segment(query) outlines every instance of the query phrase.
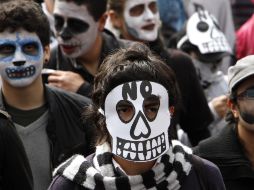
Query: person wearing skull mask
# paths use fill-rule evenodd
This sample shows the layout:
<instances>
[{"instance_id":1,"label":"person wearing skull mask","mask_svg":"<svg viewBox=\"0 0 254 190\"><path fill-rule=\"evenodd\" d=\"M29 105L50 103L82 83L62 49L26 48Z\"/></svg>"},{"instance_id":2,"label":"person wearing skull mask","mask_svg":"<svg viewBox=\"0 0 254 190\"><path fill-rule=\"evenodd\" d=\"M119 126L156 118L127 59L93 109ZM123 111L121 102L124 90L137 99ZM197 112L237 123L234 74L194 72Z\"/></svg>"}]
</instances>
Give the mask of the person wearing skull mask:
<instances>
[{"instance_id":1,"label":"person wearing skull mask","mask_svg":"<svg viewBox=\"0 0 254 190\"><path fill-rule=\"evenodd\" d=\"M226 99L226 95L228 91L227 83L227 79L225 75L219 69L221 62L222 58L231 54L231 49L229 45L225 36L220 29L216 20L207 10L202 9L198 9L188 20L185 28L175 36L176 42L176 47L184 51L190 55L196 68L199 78L202 87L204 91L211 110L214 116L214 122L210 124L209 128L212 135L220 132L222 128L226 125L224 118L227 110Z\"/></svg>"},{"instance_id":2,"label":"person wearing skull mask","mask_svg":"<svg viewBox=\"0 0 254 190\"><path fill-rule=\"evenodd\" d=\"M53 15L54 13L55 23L56 37L59 45L52 50L52 55L49 63L45 65L45 68L57 70L58 71L50 71L48 79L49 84L60 88L86 96L90 96L94 75L96 74L97 70L105 56L116 49L127 46L129 44L122 40L118 40L113 34L104 28L107 17L105 13L106 12L107 0L56 0L54 6Z\"/></svg>"},{"instance_id":3,"label":"person wearing skull mask","mask_svg":"<svg viewBox=\"0 0 254 190\"><path fill-rule=\"evenodd\" d=\"M228 125L216 136L203 141L194 149L194 152L200 156L211 161L217 165L221 171L225 184L227 190L239 190L237 189L249 190L253 189L254 183L253 179L254 173L253 169L254 165L253 145L254 117L253 113L254 107L254 89L253 85L254 79L254 57L252 54L237 61L235 65L230 67L228 71L229 89L228 104L230 111L227 116Z\"/></svg>"},{"instance_id":4,"label":"person wearing skull mask","mask_svg":"<svg viewBox=\"0 0 254 190\"><path fill-rule=\"evenodd\" d=\"M156 56L144 45L139 42L127 49L122 49L107 57L96 75L94 85L94 91L92 97L94 103L90 106L85 108L84 117L93 123L98 132L96 149L95 153L85 158L81 155L75 155L60 165L54 172L55 177L48 190L87 189L108 189L112 190L123 189L179 189L183 190L192 188L196 190L202 189L203 187L211 189L224 189L224 185L220 174L217 167L211 163L196 156L189 152L190 149L184 146L178 141L172 140L167 131L170 126L172 117L174 117L174 108L178 103L178 89L174 73L169 67ZM204 187L199 184L204 181L198 177L200 170L197 170L194 160L199 161L207 178L207 182Z\"/></svg>"},{"instance_id":5,"label":"person wearing skull mask","mask_svg":"<svg viewBox=\"0 0 254 190\"><path fill-rule=\"evenodd\" d=\"M141 0L136 1L134 0L109 0L109 14L114 27L119 29L122 38L130 40L139 41L145 43L165 61L169 67L173 69L176 74L177 81L181 92L182 104L181 110L176 110L176 116L172 122L175 126L178 124L188 135L192 145L196 145L201 140L210 136L208 126L212 121L213 119L201 86L198 79L192 62L190 58L181 52L176 50L166 48L161 41L158 34L160 23L156 0L151 0L147 1ZM172 127L173 130L177 127Z\"/></svg>"},{"instance_id":6,"label":"person wearing skull mask","mask_svg":"<svg viewBox=\"0 0 254 190\"><path fill-rule=\"evenodd\" d=\"M41 72L44 62L49 59L50 51L49 47L50 37L50 30L49 23L39 4L31 0L22 0L16 1L2 0L0 4L0 68L1 82L0 109L6 111L11 117L12 126L17 132L24 146L32 172L34 183L34 190L46 189L50 183L52 167L56 167L65 157L69 157L73 153L91 154L92 150L89 145L91 135L88 131L89 125L84 123L80 120L82 107L90 103L90 100L82 96L75 94L71 94L49 86L43 85L42 80ZM1 161L5 160L4 155L1 155ZM28 189L28 188L20 186L19 189ZM14 177L12 183L16 183ZM26 161L24 157L24 168ZM9 146L7 143L7 152ZM4 188L8 190L13 188ZM12 170L10 172L16 172Z\"/></svg>"}]
</instances>

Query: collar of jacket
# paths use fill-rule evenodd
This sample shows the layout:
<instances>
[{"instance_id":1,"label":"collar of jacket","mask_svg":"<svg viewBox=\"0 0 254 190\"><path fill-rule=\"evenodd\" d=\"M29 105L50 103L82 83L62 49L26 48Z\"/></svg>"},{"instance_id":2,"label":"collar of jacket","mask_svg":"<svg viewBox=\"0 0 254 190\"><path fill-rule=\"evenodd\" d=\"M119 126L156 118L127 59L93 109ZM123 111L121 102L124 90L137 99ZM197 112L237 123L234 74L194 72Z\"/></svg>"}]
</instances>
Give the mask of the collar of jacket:
<instances>
[{"instance_id":1,"label":"collar of jacket","mask_svg":"<svg viewBox=\"0 0 254 190\"><path fill-rule=\"evenodd\" d=\"M228 124L222 131L218 136L215 136L205 140L200 143L197 149L194 149L194 153L197 153L199 156L209 160L215 163L220 169L224 179L249 178L254 178L254 172L251 166L250 162L244 153L243 148L238 139L236 130L234 124Z\"/></svg>"}]
</instances>

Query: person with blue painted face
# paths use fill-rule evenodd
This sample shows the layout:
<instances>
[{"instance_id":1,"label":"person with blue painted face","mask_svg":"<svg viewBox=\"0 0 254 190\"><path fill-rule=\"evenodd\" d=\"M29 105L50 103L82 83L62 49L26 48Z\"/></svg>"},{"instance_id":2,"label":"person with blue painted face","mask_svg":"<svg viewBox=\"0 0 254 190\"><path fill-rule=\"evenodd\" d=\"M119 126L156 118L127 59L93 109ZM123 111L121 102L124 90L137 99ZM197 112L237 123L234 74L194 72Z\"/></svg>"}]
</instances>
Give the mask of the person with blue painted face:
<instances>
[{"instance_id":1,"label":"person with blue painted face","mask_svg":"<svg viewBox=\"0 0 254 190\"><path fill-rule=\"evenodd\" d=\"M202 141L193 151L200 156L213 162L220 168L227 190L236 190L240 189L247 190L253 189L254 184L253 180L254 174L253 167L254 169L254 156L253 152L254 148L254 85L254 56L250 55L239 60L235 65L230 67L228 71L229 87L230 94L228 98L228 104L230 111L227 116L228 124L220 133L212 138Z\"/></svg>"},{"instance_id":2,"label":"person with blue painted face","mask_svg":"<svg viewBox=\"0 0 254 190\"><path fill-rule=\"evenodd\" d=\"M190 152L190 149L171 137L168 133L174 113L174 108L179 102L179 92L174 73L170 68L157 57L143 44L138 43L128 48L122 49L107 57L98 72L95 78L93 98L93 104L85 108L84 117L92 122L97 131L96 146L96 152L86 158L81 155L75 155L58 166L54 172L55 177L48 190L70 190L74 189L79 190L94 189L117 190L129 190L133 189L140 190L150 189L169 190L185 190L190 189L199 190L204 189L223 190L224 186L221 175L217 167L209 161L201 159ZM199 165L202 169L198 170Z\"/></svg>"},{"instance_id":3,"label":"person with blue painted face","mask_svg":"<svg viewBox=\"0 0 254 190\"><path fill-rule=\"evenodd\" d=\"M52 87L43 84L41 73L44 62L49 61L50 51L49 47L50 39L50 32L49 23L46 16L38 4L29 0L22 0L18 1L1 1L0 10L0 73L2 81L0 100L0 109L6 111L11 117L11 121L15 128L24 146L31 168L34 181L34 190L45 190L48 186L51 180L51 170L65 158L74 153L90 154L91 150L89 144L91 135L87 133L89 125L83 123L80 118L82 107L89 104L91 101L84 97L68 93ZM27 189L21 186L20 189Z\"/></svg>"}]
</instances>

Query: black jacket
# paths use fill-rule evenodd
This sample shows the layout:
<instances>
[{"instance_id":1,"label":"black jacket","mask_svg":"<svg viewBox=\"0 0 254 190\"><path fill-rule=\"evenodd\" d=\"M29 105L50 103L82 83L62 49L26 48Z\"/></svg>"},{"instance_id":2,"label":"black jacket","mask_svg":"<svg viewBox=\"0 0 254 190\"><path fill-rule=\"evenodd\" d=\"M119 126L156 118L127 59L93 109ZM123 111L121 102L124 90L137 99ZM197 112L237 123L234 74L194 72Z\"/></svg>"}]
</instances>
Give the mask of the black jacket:
<instances>
[{"instance_id":1,"label":"black jacket","mask_svg":"<svg viewBox=\"0 0 254 190\"><path fill-rule=\"evenodd\" d=\"M50 59L48 63L43 66L46 68L54 69L56 70L71 71L79 74L86 82L78 89L77 93L82 95L84 96L91 97L92 85L94 77L94 76L89 73L83 66L78 67L74 67L72 62L75 61L63 55L63 54L58 46L55 46L51 51L51 55ZM121 48L127 47L131 42L129 41L117 39L111 32L105 29L102 34L103 39L99 65L100 65L106 56L118 49Z\"/></svg>"},{"instance_id":2,"label":"black jacket","mask_svg":"<svg viewBox=\"0 0 254 190\"><path fill-rule=\"evenodd\" d=\"M30 168L28 160L22 143L10 119L10 116L4 111L0 110L0 190L33 190L33 181L32 172Z\"/></svg>"},{"instance_id":3,"label":"black jacket","mask_svg":"<svg viewBox=\"0 0 254 190\"><path fill-rule=\"evenodd\" d=\"M46 100L49 110L49 115L48 124L46 128L47 134L49 138L51 149L51 153L52 169L62 162L63 160L67 158L74 153L79 153L84 155L88 155L93 151L91 143L93 137L92 130L88 124L83 124L81 118L81 114L84 106L89 104L90 100L87 98L74 93L70 93L56 88L50 87L46 85L45 87L45 94ZM0 101L0 109L5 110L3 99L1 96Z\"/></svg>"},{"instance_id":4,"label":"black jacket","mask_svg":"<svg viewBox=\"0 0 254 190\"><path fill-rule=\"evenodd\" d=\"M205 96L202 88L198 79L195 68L189 56L181 51L170 49L165 48L162 43L158 38L157 40L149 44L150 48L161 57L164 62L175 72L181 95L180 99L181 101L180 110L176 114L173 121L173 125L179 123L181 127L188 135L191 142L193 146L197 145L200 140L210 137L210 133L208 129L208 125L213 121L213 117L211 113ZM174 127L171 128L174 129Z\"/></svg>"},{"instance_id":5,"label":"black jacket","mask_svg":"<svg viewBox=\"0 0 254 190\"><path fill-rule=\"evenodd\" d=\"M236 130L234 125L232 124L227 126L223 129L221 133L216 136L212 137L201 142L198 146L194 148L194 152L201 157L207 159L216 164L219 168L222 174L224 181L227 190L250 190L254 188L254 172L249 161L243 152L244 150L238 139Z\"/></svg>"}]
</instances>

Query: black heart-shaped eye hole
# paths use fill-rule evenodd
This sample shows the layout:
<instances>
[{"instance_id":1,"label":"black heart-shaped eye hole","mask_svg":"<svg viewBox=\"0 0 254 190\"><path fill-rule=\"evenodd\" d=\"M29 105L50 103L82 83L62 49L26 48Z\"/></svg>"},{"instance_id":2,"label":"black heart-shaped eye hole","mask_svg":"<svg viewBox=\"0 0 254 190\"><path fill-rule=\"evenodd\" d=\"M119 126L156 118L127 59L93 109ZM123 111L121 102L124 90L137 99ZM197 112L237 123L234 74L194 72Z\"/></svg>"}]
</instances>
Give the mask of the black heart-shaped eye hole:
<instances>
[{"instance_id":1,"label":"black heart-shaped eye hole","mask_svg":"<svg viewBox=\"0 0 254 190\"><path fill-rule=\"evenodd\" d=\"M197 25L197 29L202 32L204 32L208 31L209 27L209 26L206 22L202 21L200 21Z\"/></svg>"}]
</instances>

